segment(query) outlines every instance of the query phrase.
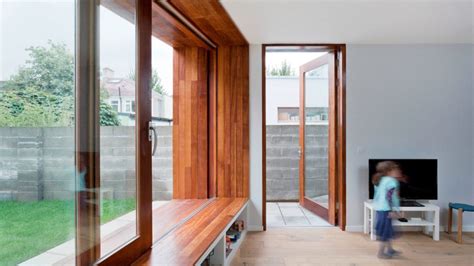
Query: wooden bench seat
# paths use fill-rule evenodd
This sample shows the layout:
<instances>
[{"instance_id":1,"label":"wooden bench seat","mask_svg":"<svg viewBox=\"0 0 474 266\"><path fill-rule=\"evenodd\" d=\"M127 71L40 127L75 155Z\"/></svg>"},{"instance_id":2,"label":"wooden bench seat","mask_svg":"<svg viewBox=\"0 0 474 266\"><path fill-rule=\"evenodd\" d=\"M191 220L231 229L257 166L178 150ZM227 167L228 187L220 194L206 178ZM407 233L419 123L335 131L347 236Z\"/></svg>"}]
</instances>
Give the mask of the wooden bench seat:
<instances>
[{"instance_id":1,"label":"wooden bench seat","mask_svg":"<svg viewBox=\"0 0 474 266\"><path fill-rule=\"evenodd\" d=\"M231 222L247 203L247 198L217 198L186 222L168 234L162 239L153 245L152 249L150 250L134 263L134 265L193 265L198 262L213 244L216 240L226 229Z\"/></svg>"}]
</instances>

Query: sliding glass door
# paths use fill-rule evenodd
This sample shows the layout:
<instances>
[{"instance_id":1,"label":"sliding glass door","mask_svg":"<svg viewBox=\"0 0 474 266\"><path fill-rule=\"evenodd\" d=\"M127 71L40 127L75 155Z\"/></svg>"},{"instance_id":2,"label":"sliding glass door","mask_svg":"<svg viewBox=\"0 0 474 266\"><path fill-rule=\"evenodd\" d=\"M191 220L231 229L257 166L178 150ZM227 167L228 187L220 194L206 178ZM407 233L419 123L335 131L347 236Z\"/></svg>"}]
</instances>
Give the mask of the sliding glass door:
<instances>
[{"instance_id":1,"label":"sliding glass door","mask_svg":"<svg viewBox=\"0 0 474 266\"><path fill-rule=\"evenodd\" d=\"M76 211L76 265L103 264L130 264L151 246L151 142L148 135L148 123L150 119L151 29L151 1L117 0L89 1L78 0L76 10L76 115L76 170L77 174Z\"/></svg>"}]
</instances>

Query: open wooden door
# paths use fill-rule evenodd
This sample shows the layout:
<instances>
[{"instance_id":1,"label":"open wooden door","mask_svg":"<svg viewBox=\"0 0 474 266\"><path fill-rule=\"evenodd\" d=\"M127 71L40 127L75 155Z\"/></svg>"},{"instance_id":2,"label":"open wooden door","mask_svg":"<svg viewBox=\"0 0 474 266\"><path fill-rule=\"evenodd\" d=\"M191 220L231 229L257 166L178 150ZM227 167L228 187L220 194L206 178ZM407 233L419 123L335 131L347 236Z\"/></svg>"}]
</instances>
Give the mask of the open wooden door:
<instances>
[{"instance_id":1,"label":"open wooden door","mask_svg":"<svg viewBox=\"0 0 474 266\"><path fill-rule=\"evenodd\" d=\"M299 173L300 185L300 205L319 216L325 219L332 225L336 225L336 89L335 52L330 52L305 64L300 67L300 126L299 132L300 136L300 169Z\"/></svg>"}]
</instances>

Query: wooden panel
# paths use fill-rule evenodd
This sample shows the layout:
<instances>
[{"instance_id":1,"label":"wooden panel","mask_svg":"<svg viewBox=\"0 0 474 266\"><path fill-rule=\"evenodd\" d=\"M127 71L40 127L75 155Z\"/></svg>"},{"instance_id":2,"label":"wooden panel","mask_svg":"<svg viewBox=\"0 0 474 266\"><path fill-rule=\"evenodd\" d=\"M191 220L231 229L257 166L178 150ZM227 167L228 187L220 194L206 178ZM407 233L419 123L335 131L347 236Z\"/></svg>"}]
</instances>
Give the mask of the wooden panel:
<instances>
[{"instance_id":1,"label":"wooden panel","mask_svg":"<svg viewBox=\"0 0 474 266\"><path fill-rule=\"evenodd\" d=\"M217 80L218 84L217 119L217 196L222 197L248 197L249 193L249 87L248 82L249 66L248 57L249 55L248 46L220 46L218 49Z\"/></svg>"},{"instance_id":2,"label":"wooden panel","mask_svg":"<svg viewBox=\"0 0 474 266\"><path fill-rule=\"evenodd\" d=\"M244 37L224 8L217 0L210 0L206 1L200 0L168 0L169 3L192 23L197 28L213 42L219 45L244 45L248 44Z\"/></svg>"},{"instance_id":3,"label":"wooden panel","mask_svg":"<svg viewBox=\"0 0 474 266\"><path fill-rule=\"evenodd\" d=\"M160 240L164 235L172 230L176 226L189 217L194 213L204 206L210 199L189 199L187 200L172 200L162 206L153 209L153 242Z\"/></svg>"},{"instance_id":4,"label":"wooden panel","mask_svg":"<svg viewBox=\"0 0 474 266\"><path fill-rule=\"evenodd\" d=\"M152 9L152 35L173 47L181 47L192 46L206 48L210 48L207 44L176 18L163 9L160 5L155 2L151 3ZM102 5L118 15L131 22L134 23L135 5L135 0L102 0L100 5Z\"/></svg>"},{"instance_id":5,"label":"wooden panel","mask_svg":"<svg viewBox=\"0 0 474 266\"><path fill-rule=\"evenodd\" d=\"M153 3L153 17L152 21L153 27L153 36L154 36L168 44L173 47L184 47L191 46L205 48L211 48L195 34L186 26L180 22L173 16L163 9L162 7L155 3Z\"/></svg>"},{"instance_id":6,"label":"wooden panel","mask_svg":"<svg viewBox=\"0 0 474 266\"><path fill-rule=\"evenodd\" d=\"M209 172L208 197L216 197L217 173L217 54L216 50L211 50L209 53Z\"/></svg>"},{"instance_id":7,"label":"wooden panel","mask_svg":"<svg viewBox=\"0 0 474 266\"><path fill-rule=\"evenodd\" d=\"M207 198L208 182L208 71L208 55L205 49L193 47L179 48L174 49L173 80L173 182L173 197L176 199L184 199Z\"/></svg>"},{"instance_id":8,"label":"wooden panel","mask_svg":"<svg viewBox=\"0 0 474 266\"><path fill-rule=\"evenodd\" d=\"M194 265L214 241L230 222L235 215L240 211L247 201L247 198L217 198L197 214L184 224L172 232L165 238L157 243L144 255L133 264L135 265Z\"/></svg>"}]
</instances>

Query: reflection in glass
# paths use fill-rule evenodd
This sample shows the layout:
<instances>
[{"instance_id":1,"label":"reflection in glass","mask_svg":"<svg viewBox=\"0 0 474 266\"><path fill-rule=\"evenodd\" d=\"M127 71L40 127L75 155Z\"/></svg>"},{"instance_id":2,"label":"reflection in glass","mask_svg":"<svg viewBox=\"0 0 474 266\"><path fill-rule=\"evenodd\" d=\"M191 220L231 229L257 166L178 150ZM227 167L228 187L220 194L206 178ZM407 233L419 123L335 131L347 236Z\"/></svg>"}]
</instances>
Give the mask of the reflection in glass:
<instances>
[{"instance_id":1,"label":"reflection in glass","mask_svg":"<svg viewBox=\"0 0 474 266\"><path fill-rule=\"evenodd\" d=\"M305 196L313 200L324 207L328 208L328 172L329 168L328 159L328 143L329 129L328 125L329 111L329 95L328 66L327 64L305 73L305 137L305 145L304 149L305 153L305 180Z\"/></svg>"}]
</instances>

